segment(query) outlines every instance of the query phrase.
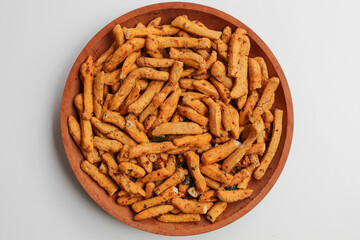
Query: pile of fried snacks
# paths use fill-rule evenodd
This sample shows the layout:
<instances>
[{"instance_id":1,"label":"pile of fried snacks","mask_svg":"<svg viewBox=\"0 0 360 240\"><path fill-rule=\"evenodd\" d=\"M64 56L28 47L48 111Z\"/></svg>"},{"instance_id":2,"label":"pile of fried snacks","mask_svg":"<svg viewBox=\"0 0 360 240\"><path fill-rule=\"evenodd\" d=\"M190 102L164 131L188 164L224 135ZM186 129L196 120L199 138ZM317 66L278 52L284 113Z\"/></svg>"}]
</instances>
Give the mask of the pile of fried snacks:
<instances>
[{"instance_id":1,"label":"pile of fried snacks","mask_svg":"<svg viewBox=\"0 0 360 240\"><path fill-rule=\"evenodd\" d=\"M135 28L128 28L117 25L113 28L114 41L108 49L94 61L90 55L80 67L80 76L83 86L83 93L79 93L74 100L80 121L73 116L68 116L68 126L70 134L82 152L86 160L81 161L81 169L121 205L129 205L135 213L134 220L154 218L162 222L189 222L200 221L203 214L212 223L226 210L227 204L249 198L254 190L247 188L252 176L258 180L263 177L277 150L282 132L283 111L278 109L271 111L279 81L277 77L269 77L266 62L262 57L249 58L251 42L245 29L225 27L222 31L209 30L202 22L189 20L187 16L178 16L168 25L161 25L161 17L154 19L146 26L139 22Z\"/></svg>"}]
</instances>

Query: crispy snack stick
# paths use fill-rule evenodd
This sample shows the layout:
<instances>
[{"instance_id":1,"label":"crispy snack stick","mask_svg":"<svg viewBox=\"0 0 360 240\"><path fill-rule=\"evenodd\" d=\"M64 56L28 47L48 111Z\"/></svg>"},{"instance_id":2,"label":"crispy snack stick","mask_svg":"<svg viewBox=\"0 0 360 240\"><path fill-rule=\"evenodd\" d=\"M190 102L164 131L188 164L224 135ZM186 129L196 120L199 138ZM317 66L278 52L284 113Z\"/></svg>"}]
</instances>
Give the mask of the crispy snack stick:
<instances>
[{"instance_id":1,"label":"crispy snack stick","mask_svg":"<svg viewBox=\"0 0 360 240\"><path fill-rule=\"evenodd\" d=\"M154 193L157 195L159 195L165 191L165 190L170 188L171 187L175 186L180 183L184 181L185 177L184 171L182 168L178 168L173 175L166 180L160 185L154 189Z\"/></svg>"},{"instance_id":2,"label":"crispy snack stick","mask_svg":"<svg viewBox=\"0 0 360 240\"><path fill-rule=\"evenodd\" d=\"M136 164L128 162L120 162L119 164L119 168L122 173L129 175L136 178L140 178L144 176L145 176L146 172L144 169Z\"/></svg>"},{"instance_id":3,"label":"crispy snack stick","mask_svg":"<svg viewBox=\"0 0 360 240\"><path fill-rule=\"evenodd\" d=\"M147 156L142 156L138 158L137 159L138 163L145 169L145 171L149 173L152 172L153 168L153 166L149 159L148 160Z\"/></svg>"},{"instance_id":4,"label":"crispy snack stick","mask_svg":"<svg viewBox=\"0 0 360 240\"><path fill-rule=\"evenodd\" d=\"M246 171L247 173L247 177L243 179L239 184L238 182L237 188L240 189L246 189L250 180L251 180L251 176L252 176L255 169L257 167L260 165L259 159L257 154L251 154L253 155L249 155L250 161L251 162L246 168L241 170L242 171Z\"/></svg>"},{"instance_id":5,"label":"crispy snack stick","mask_svg":"<svg viewBox=\"0 0 360 240\"><path fill-rule=\"evenodd\" d=\"M200 26L197 24L189 20L187 16L185 15L181 16L179 16L172 21L171 25L182 29L186 31L199 36L206 37L212 39L219 39L222 33L219 31L217 31L211 30L205 27Z\"/></svg>"},{"instance_id":6,"label":"crispy snack stick","mask_svg":"<svg viewBox=\"0 0 360 240\"><path fill-rule=\"evenodd\" d=\"M207 214L207 219L212 222L216 222L215 221L219 216L220 215L224 212L227 206L227 202L221 201L217 201L209 211Z\"/></svg>"},{"instance_id":7,"label":"crispy snack stick","mask_svg":"<svg viewBox=\"0 0 360 240\"><path fill-rule=\"evenodd\" d=\"M186 136L173 140L173 143L177 146L183 147L184 146L198 147L199 148L203 147L209 144L212 138L211 134L209 133L205 133L205 134L189 136Z\"/></svg>"},{"instance_id":8,"label":"crispy snack stick","mask_svg":"<svg viewBox=\"0 0 360 240\"><path fill-rule=\"evenodd\" d=\"M200 101L187 95L182 98L182 103L186 106L190 107L200 114L204 116L207 116L208 114L208 109L206 105Z\"/></svg>"},{"instance_id":9,"label":"crispy snack stick","mask_svg":"<svg viewBox=\"0 0 360 240\"><path fill-rule=\"evenodd\" d=\"M157 116L156 116L151 115L147 117L144 122L144 126L146 131L148 131L150 129L157 118Z\"/></svg>"},{"instance_id":10,"label":"crispy snack stick","mask_svg":"<svg viewBox=\"0 0 360 240\"><path fill-rule=\"evenodd\" d=\"M201 160L203 164L208 165L215 163L222 160L226 158L240 146L240 142L239 142L235 140L231 140L223 144L213 148L206 152L201 156Z\"/></svg>"},{"instance_id":11,"label":"crispy snack stick","mask_svg":"<svg viewBox=\"0 0 360 240\"><path fill-rule=\"evenodd\" d=\"M187 68L189 69L185 69L181 75L181 78L189 77L193 75L192 74L197 70L193 68Z\"/></svg>"},{"instance_id":12,"label":"crispy snack stick","mask_svg":"<svg viewBox=\"0 0 360 240\"><path fill-rule=\"evenodd\" d=\"M113 34L115 39L116 45L117 48L121 46L125 41L124 35L121 25L117 24L114 28L113 30Z\"/></svg>"},{"instance_id":13,"label":"crispy snack stick","mask_svg":"<svg viewBox=\"0 0 360 240\"><path fill-rule=\"evenodd\" d=\"M153 182L165 179L171 176L173 174L165 168L161 168L148 174L144 177L141 180L142 183Z\"/></svg>"},{"instance_id":14,"label":"crispy snack stick","mask_svg":"<svg viewBox=\"0 0 360 240\"><path fill-rule=\"evenodd\" d=\"M134 88L137 81L141 78L145 78L155 80L163 81L167 81L169 77L169 73L161 71L157 71L151 68L138 68L130 73L126 78L120 87L120 88L116 93L109 103L109 107L111 110L115 110L119 108L122 103L129 94L133 88Z\"/></svg>"},{"instance_id":15,"label":"crispy snack stick","mask_svg":"<svg viewBox=\"0 0 360 240\"><path fill-rule=\"evenodd\" d=\"M172 47L177 48L200 48L198 49L206 48L210 48L211 46L211 41L207 38L200 38L178 37L161 37L150 34L147 36L146 43L146 49L149 50L155 50L159 48L168 48Z\"/></svg>"},{"instance_id":16,"label":"crispy snack stick","mask_svg":"<svg viewBox=\"0 0 360 240\"><path fill-rule=\"evenodd\" d=\"M204 177L201 173L200 170L200 161L199 156L192 151L187 151L189 152L184 153L191 176L193 177L195 181L196 189L199 193L203 193L205 191L206 187L206 183Z\"/></svg>"},{"instance_id":17,"label":"crispy snack stick","mask_svg":"<svg viewBox=\"0 0 360 240\"><path fill-rule=\"evenodd\" d=\"M102 119L104 122L111 123L115 125L121 129L125 129L125 120L121 114L117 112L106 110L108 111L103 112Z\"/></svg>"},{"instance_id":18,"label":"crispy snack stick","mask_svg":"<svg viewBox=\"0 0 360 240\"><path fill-rule=\"evenodd\" d=\"M145 219L157 217L157 216L165 214L169 212L175 208L171 205L162 205L160 206L156 206L145 210L141 212L134 216L134 220L136 220L136 221Z\"/></svg>"},{"instance_id":19,"label":"crispy snack stick","mask_svg":"<svg viewBox=\"0 0 360 240\"><path fill-rule=\"evenodd\" d=\"M222 169L227 172L230 172L235 166L243 157L248 150L256 139L258 135L258 130L254 128L252 128L248 137L243 143L243 144L234 151L230 156L225 159L222 165Z\"/></svg>"},{"instance_id":20,"label":"crispy snack stick","mask_svg":"<svg viewBox=\"0 0 360 240\"><path fill-rule=\"evenodd\" d=\"M94 117L92 117L91 120L91 122L95 128L96 128L102 133L109 138L114 139L124 144L126 144L130 146L135 146L136 144L136 142L130 137L126 134L122 132L117 128L114 126L104 123L101 122L101 121Z\"/></svg>"},{"instance_id":21,"label":"crispy snack stick","mask_svg":"<svg viewBox=\"0 0 360 240\"><path fill-rule=\"evenodd\" d=\"M230 40L232 33L232 31L230 27L228 26L226 26L223 30L221 37L221 39L224 43L228 44Z\"/></svg>"},{"instance_id":22,"label":"crispy snack stick","mask_svg":"<svg viewBox=\"0 0 360 240\"><path fill-rule=\"evenodd\" d=\"M262 77L261 68L259 64L255 59L251 58L248 59L249 73L249 89L252 90L261 88L262 81Z\"/></svg>"},{"instance_id":23,"label":"crispy snack stick","mask_svg":"<svg viewBox=\"0 0 360 240\"><path fill-rule=\"evenodd\" d=\"M139 67L143 67L162 68L166 68L170 67L174 64L175 60L174 59L162 58L155 58L143 57L139 57L136 62Z\"/></svg>"},{"instance_id":24,"label":"crispy snack stick","mask_svg":"<svg viewBox=\"0 0 360 240\"><path fill-rule=\"evenodd\" d=\"M182 89L195 90L195 87L193 85L194 82L198 80L190 79L180 79L179 81L179 85Z\"/></svg>"},{"instance_id":25,"label":"crispy snack stick","mask_svg":"<svg viewBox=\"0 0 360 240\"><path fill-rule=\"evenodd\" d=\"M174 48L170 48L169 55L170 53L170 58L173 59L180 61L188 65L197 69L205 69L206 62L204 58L200 55L196 53L189 51L180 51Z\"/></svg>"},{"instance_id":26,"label":"crispy snack stick","mask_svg":"<svg viewBox=\"0 0 360 240\"><path fill-rule=\"evenodd\" d=\"M251 189L240 189L238 190L234 190L230 191L226 190L217 190L217 195L220 200L230 203L242 200L249 197L253 192L253 190Z\"/></svg>"},{"instance_id":27,"label":"crispy snack stick","mask_svg":"<svg viewBox=\"0 0 360 240\"><path fill-rule=\"evenodd\" d=\"M199 202L211 202L218 201L217 194L216 196L216 191L214 190L209 190L205 192L199 197Z\"/></svg>"},{"instance_id":28,"label":"crispy snack stick","mask_svg":"<svg viewBox=\"0 0 360 240\"><path fill-rule=\"evenodd\" d=\"M81 76L83 80L84 88L84 109L82 115L83 119L88 120L91 118L93 111L93 85L94 69L93 60L91 56L90 55L82 65L81 64L80 70Z\"/></svg>"},{"instance_id":29,"label":"crispy snack stick","mask_svg":"<svg viewBox=\"0 0 360 240\"><path fill-rule=\"evenodd\" d=\"M201 100L204 96L205 98L205 95L201 93L195 92L182 92L181 95L183 97L190 97L192 99Z\"/></svg>"},{"instance_id":30,"label":"crispy snack stick","mask_svg":"<svg viewBox=\"0 0 360 240\"><path fill-rule=\"evenodd\" d=\"M131 69L131 68L135 62L136 62L137 58L141 56L141 52L139 51L135 51L137 52L133 52L127 56L121 68L121 71L119 77L121 79L125 79L127 75L128 75Z\"/></svg>"},{"instance_id":31,"label":"crispy snack stick","mask_svg":"<svg viewBox=\"0 0 360 240\"><path fill-rule=\"evenodd\" d=\"M251 146L246 153L246 155L259 154L257 155L262 156L264 154L266 147L265 142L260 142L262 143L256 143ZM258 138L259 140L259 137Z\"/></svg>"},{"instance_id":32,"label":"crispy snack stick","mask_svg":"<svg viewBox=\"0 0 360 240\"><path fill-rule=\"evenodd\" d=\"M108 175L108 170L107 166L103 161L98 168L101 173Z\"/></svg>"},{"instance_id":33,"label":"crispy snack stick","mask_svg":"<svg viewBox=\"0 0 360 240\"><path fill-rule=\"evenodd\" d=\"M120 114L124 114L128 113L128 107L133 103L140 97L140 93L141 89L139 85L136 84L134 88L131 91L126 99L122 104L119 109Z\"/></svg>"},{"instance_id":34,"label":"crispy snack stick","mask_svg":"<svg viewBox=\"0 0 360 240\"><path fill-rule=\"evenodd\" d=\"M224 103L224 104L228 105L231 100L230 94L230 90L217 80L213 77L211 77L210 80L211 82L215 87L219 93L220 96Z\"/></svg>"},{"instance_id":35,"label":"crispy snack stick","mask_svg":"<svg viewBox=\"0 0 360 240\"><path fill-rule=\"evenodd\" d=\"M197 80L197 81L193 83L193 85L195 88L197 90L214 99L218 100L220 97L219 93L216 88L212 84L205 80Z\"/></svg>"},{"instance_id":36,"label":"crispy snack stick","mask_svg":"<svg viewBox=\"0 0 360 240\"><path fill-rule=\"evenodd\" d=\"M113 42L110 46L104 53L100 55L94 63L94 73L100 72L103 66L103 65L110 56L115 52L116 48L116 42Z\"/></svg>"},{"instance_id":37,"label":"crispy snack stick","mask_svg":"<svg viewBox=\"0 0 360 240\"><path fill-rule=\"evenodd\" d=\"M166 167L167 170L173 173L174 173L176 169L176 165L177 159L175 155L171 154L170 154L167 160Z\"/></svg>"},{"instance_id":38,"label":"crispy snack stick","mask_svg":"<svg viewBox=\"0 0 360 240\"><path fill-rule=\"evenodd\" d=\"M227 105L231 114L233 123L233 128L230 130L231 136L234 139L239 139L240 135L240 134L243 130L243 127L240 127L239 122L239 112L230 104L228 105Z\"/></svg>"},{"instance_id":39,"label":"crispy snack stick","mask_svg":"<svg viewBox=\"0 0 360 240\"><path fill-rule=\"evenodd\" d=\"M133 103L128 107L128 111L133 114L138 115L147 107L154 97L154 96L158 94L163 86L164 86L164 82L158 81L151 81L148 87L142 95Z\"/></svg>"},{"instance_id":40,"label":"crispy snack stick","mask_svg":"<svg viewBox=\"0 0 360 240\"><path fill-rule=\"evenodd\" d=\"M174 222L194 222L201 221L201 219L200 214L192 214L180 213L178 214L166 214L158 216L157 219L158 221L163 222L169 223Z\"/></svg>"},{"instance_id":41,"label":"crispy snack stick","mask_svg":"<svg viewBox=\"0 0 360 240\"><path fill-rule=\"evenodd\" d=\"M250 50L250 41L248 37L244 36L242 39L242 45L240 50L239 63L238 62L239 68L239 72L237 77L235 78L234 85L231 91L231 97L236 99L248 93L248 78L247 80L248 72L248 57Z\"/></svg>"},{"instance_id":42,"label":"crispy snack stick","mask_svg":"<svg viewBox=\"0 0 360 240\"><path fill-rule=\"evenodd\" d=\"M221 186L222 188L229 187L236 185L237 185L242 182L245 181L243 180L250 176L248 171L245 169L243 169L241 170L233 176L233 178L229 183L223 184Z\"/></svg>"},{"instance_id":43,"label":"crispy snack stick","mask_svg":"<svg viewBox=\"0 0 360 240\"><path fill-rule=\"evenodd\" d=\"M225 131L229 131L233 129L234 128L236 124L230 111L230 108L222 102L221 101L217 101L217 102L220 106L222 114L222 124L224 128Z\"/></svg>"},{"instance_id":44,"label":"crispy snack stick","mask_svg":"<svg viewBox=\"0 0 360 240\"><path fill-rule=\"evenodd\" d=\"M245 104L243 109L240 112L239 123L241 126L245 125L248 121L248 116L253 110L259 99L259 95L257 91L256 90L252 90L254 91L251 91L250 95Z\"/></svg>"},{"instance_id":45,"label":"crispy snack stick","mask_svg":"<svg viewBox=\"0 0 360 240\"><path fill-rule=\"evenodd\" d=\"M103 97L104 89L104 83L105 75L103 71L102 71L97 74L96 75L94 82L94 101L93 99L94 107L94 116L100 119L101 117L102 110L102 106L104 102L104 95Z\"/></svg>"},{"instance_id":46,"label":"crispy snack stick","mask_svg":"<svg viewBox=\"0 0 360 240\"><path fill-rule=\"evenodd\" d=\"M210 55L207 52L206 50L200 49L196 51L205 59L206 59L205 66L204 68L200 69L193 73L196 75L206 74L208 69L210 69L217 60L217 52L214 50L212 51ZM205 54L203 53L206 53L206 56Z\"/></svg>"},{"instance_id":47,"label":"crispy snack stick","mask_svg":"<svg viewBox=\"0 0 360 240\"><path fill-rule=\"evenodd\" d=\"M145 37L149 34L161 36L166 35L164 36L174 35L180 31L180 29L172 26L170 25L163 25L161 26L149 26L145 28L128 28L124 27L123 30L126 39L131 39L135 37Z\"/></svg>"},{"instance_id":48,"label":"crispy snack stick","mask_svg":"<svg viewBox=\"0 0 360 240\"><path fill-rule=\"evenodd\" d=\"M140 143L144 143L149 142L149 140L145 132L140 130L139 129L136 125L136 117L130 114L126 117L125 130L136 142ZM135 122L133 118L133 117L135 117Z\"/></svg>"},{"instance_id":49,"label":"crispy snack stick","mask_svg":"<svg viewBox=\"0 0 360 240\"><path fill-rule=\"evenodd\" d=\"M177 197L176 197L172 199L172 205L174 206L178 209L185 213L191 213L206 214L207 212L211 207L208 206L212 206L212 203L200 203L196 201L192 201L190 200L184 199Z\"/></svg>"},{"instance_id":50,"label":"crispy snack stick","mask_svg":"<svg viewBox=\"0 0 360 240\"><path fill-rule=\"evenodd\" d=\"M111 72L105 73L105 77L104 84L108 85L112 85L110 86L117 84L121 84L119 83L120 77L120 75L121 69L116 69L118 70L115 70Z\"/></svg>"},{"instance_id":51,"label":"crispy snack stick","mask_svg":"<svg viewBox=\"0 0 360 240\"><path fill-rule=\"evenodd\" d=\"M211 74L221 83L227 88L230 89L233 87L233 80L229 77L226 74L226 68L224 64L220 61L216 61L213 65L211 69Z\"/></svg>"},{"instance_id":52,"label":"crispy snack stick","mask_svg":"<svg viewBox=\"0 0 360 240\"><path fill-rule=\"evenodd\" d=\"M221 109L219 105L209 97L207 96L205 96L202 100L209 108L209 127L212 134L219 137L223 136L223 132L221 128Z\"/></svg>"},{"instance_id":53,"label":"crispy snack stick","mask_svg":"<svg viewBox=\"0 0 360 240\"><path fill-rule=\"evenodd\" d=\"M208 187L209 187L216 190L221 187L219 186L222 185L218 182L212 179L205 176L204 177L204 178Z\"/></svg>"},{"instance_id":54,"label":"crispy snack stick","mask_svg":"<svg viewBox=\"0 0 360 240\"><path fill-rule=\"evenodd\" d=\"M261 162L259 167L255 170L253 175L255 179L260 180L263 176L268 168L273 158L274 157L279 144L282 131L283 110L275 109L274 118L275 118L274 122L273 131L270 143L264 156Z\"/></svg>"},{"instance_id":55,"label":"crispy snack stick","mask_svg":"<svg viewBox=\"0 0 360 240\"><path fill-rule=\"evenodd\" d=\"M132 39L127 41L123 44L117 48L117 49L113 54L111 58L104 64L103 69L105 72L109 72L113 70L129 55L133 52L134 52L144 47L145 47L145 39L141 38L134 38Z\"/></svg>"},{"instance_id":56,"label":"crispy snack stick","mask_svg":"<svg viewBox=\"0 0 360 240\"><path fill-rule=\"evenodd\" d=\"M82 153L87 161L88 160L91 163L96 163L101 161L99 153L97 149L93 148L94 149L90 152L87 152L82 149L81 140L81 132L80 125L74 117L70 115L68 119L68 126L70 134L82 152Z\"/></svg>"},{"instance_id":57,"label":"crispy snack stick","mask_svg":"<svg viewBox=\"0 0 360 240\"><path fill-rule=\"evenodd\" d=\"M113 153L119 152L122 147L122 145L119 141L115 140L106 139L95 136L94 139L94 147L95 147L100 150Z\"/></svg>"},{"instance_id":58,"label":"crispy snack stick","mask_svg":"<svg viewBox=\"0 0 360 240\"><path fill-rule=\"evenodd\" d=\"M178 87L160 106L160 111L157 117L157 118L152 125L150 130L149 131L162 124L165 123L169 122L169 121L177 108L177 104L180 97L181 91L180 87L179 89Z\"/></svg>"},{"instance_id":59,"label":"crispy snack stick","mask_svg":"<svg viewBox=\"0 0 360 240\"><path fill-rule=\"evenodd\" d=\"M216 44L216 48L218 52L219 57L223 60L227 62L228 62L228 48L229 48L227 44L221 40L219 39L218 39L213 42Z\"/></svg>"},{"instance_id":60,"label":"crispy snack stick","mask_svg":"<svg viewBox=\"0 0 360 240\"><path fill-rule=\"evenodd\" d=\"M144 210L145 209L151 208L151 207L162 204L176 196L178 194L178 190L176 187L172 187L165 191L162 195L158 196L143 200L133 204L132 207L133 211L137 213Z\"/></svg>"},{"instance_id":61,"label":"crispy snack stick","mask_svg":"<svg viewBox=\"0 0 360 240\"><path fill-rule=\"evenodd\" d=\"M263 57L255 57L254 59L257 61L260 66L261 70L261 73L264 80L268 79L269 78L267 66L265 61Z\"/></svg>"},{"instance_id":62,"label":"crispy snack stick","mask_svg":"<svg viewBox=\"0 0 360 240\"><path fill-rule=\"evenodd\" d=\"M158 126L153 129L152 134L154 136L166 135L173 134L199 134L203 133L203 131L199 125L195 123L191 122L167 122L169 123L164 123Z\"/></svg>"},{"instance_id":63,"label":"crispy snack stick","mask_svg":"<svg viewBox=\"0 0 360 240\"><path fill-rule=\"evenodd\" d=\"M135 158L140 157L145 155L161 153L162 152L167 152L173 150L177 148L172 142L168 141L169 142L164 142L158 143L154 142L146 143L142 143L138 145L134 146L129 149L129 158Z\"/></svg>"},{"instance_id":64,"label":"crispy snack stick","mask_svg":"<svg viewBox=\"0 0 360 240\"><path fill-rule=\"evenodd\" d=\"M126 196L121 196L116 199L118 200L116 200L119 205L123 205L126 206L131 205L142 200L143 198L140 196L136 197Z\"/></svg>"},{"instance_id":65,"label":"crispy snack stick","mask_svg":"<svg viewBox=\"0 0 360 240\"><path fill-rule=\"evenodd\" d=\"M149 198L153 197L154 193L153 190L154 192L155 187L155 183L151 182L148 182L145 187L145 191L146 195L145 194L145 199L149 199Z\"/></svg>"},{"instance_id":66,"label":"crispy snack stick","mask_svg":"<svg viewBox=\"0 0 360 240\"><path fill-rule=\"evenodd\" d=\"M103 188L105 189L107 193L111 196L118 190L118 186L116 184L111 178L104 174L99 171L97 167L96 167L87 161L85 160L83 161L82 161L80 166L83 171L87 174Z\"/></svg>"},{"instance_id":67,"label":"crispy snack stick","mask_svg":"<svg viewBox=\"0 0 360 240\"><path fill-rule=\"evenodd\" d=\"M131 181L127 175L120 173L117 171L112 170L114 169L109 168L109 174L116 183L131 196L139 194L140 196L144 197L145 195L145 191L138 185Z\"/></svg>"},{"instance_id":68,"label":"crispy snack stick","mask_svg":"<svg viewBox=\"0 0 360 240\"><path fill-rule=\"evenodd\" d=\"M259 119L264 111L264 107L266 107L269 101L270 103L271 99L271 98L277 88L279 84L279 79L275 77L274 77L270 79L269 80L269 81L265 88L265 89L256 107L253 112L248 115L250 121L253 123L259 120Z\"/></svg>"},{"instance_id":69,"label":"crispy snack stick","mask_svg":"<svg viewBox=\"0 0 360 240\"><path fill-rule=\"evenodd\" d=\"M193 109L192 108L180 105L178 105L177 110L178 108L178 113L183 116L189 119L194 122L198 123L199 125L206 126L208 123L208 118L203 116Z\"/></svg>"},{"instance_id":70,"label":"crispy snack stick","mask_svg":"<svg viewBox=\"0 0 360 240\"><path fill-rule=\"evenodd\" d=\"M232 179L233 178L232 175L228 174L225 172L221 170L214 164L212 165L201 166L200 169L202 174L216 181L223 183L229 183Z\"/></svg>"},{"instance_id":71,"label":"crispy snack stick","mask_svg":"<svg viewBox=\"0 0 360 240\"><path fill-rule=\"evenodd\" d=\"M161 17L158 17L154 19L149 22L147 26L148 27L153 26L151 27L156 27L160 25L161 21Z\"/></svg>"},{"instance_id":72,"label":"crispy snack stick","mask_svg":"<svg viewBox=\"0 0 360 240\"><path fill-rule=\"evenodd\" d=\"M228 58L229 63L228 68L228 75L232 77L239 77L240 75L240 67L239 60L240 52L242 44L243 37L246 35L246 30L239 28L237 28L235 32L232 35L230 39L229 55Z\"/></svg>"}]
</instances>

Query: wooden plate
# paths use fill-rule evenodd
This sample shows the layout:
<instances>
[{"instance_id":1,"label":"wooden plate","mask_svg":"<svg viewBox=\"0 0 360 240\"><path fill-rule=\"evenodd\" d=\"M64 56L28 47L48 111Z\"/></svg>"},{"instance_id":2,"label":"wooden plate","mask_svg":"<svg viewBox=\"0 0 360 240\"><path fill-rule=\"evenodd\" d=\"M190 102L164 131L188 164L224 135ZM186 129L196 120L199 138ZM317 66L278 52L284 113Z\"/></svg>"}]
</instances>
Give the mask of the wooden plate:
<instances>
[{"instance_id":1,"label":"wooden plate","mask_svg":"<svg viewBox=\"0 0 360 240\"><path fill-rule=\"evenodd\" d=\"M123 15L110 23L94 36L82 51L76 60L69 74L63 93L61 109L61 129L64 146L70 164L77 178L84 188L94 201L115 218L133 227L152 233L166 235L193 235L208 232L220 228L229 224L243 216L258 204L270 190L278 178L284 166L288 156L291 144L293 132L293 109L290 91L284 74L277 60L265 43L249 28L237 19L223 12L206 6L189 3L161 3L140 8ZM110 196L80 169L80 163L84 158L69 134L67 124L67 119L69 115L77 116L73 103L73 99L80 90L80 82L78 74L80 66L89 54L95 59L108 48L113 40L111 31L116 24L127 27L133 27L139 22L146 24L151 20L157 17L162 16L162 24L169 24L174 17L185 14L191 19L203 22L211 29L222 30L225 26L229 26L233 29L240 27L246 29L251 42L250 57L259 56L264 57L268 67L270 77L278 76L281 82L276 92L276 98L274 107L284 110L283 132L277 152L265 175L260 181L252 180L248 186L255 191L249 199L235 203L229 204L225 212L217 219L215 223L211 223L204 218L200 222L192 223L163 223L153 219L138 221L132 221L134 214L128 206L120 206L116 203L114 198Z\"/></svg>"}]
</instances>

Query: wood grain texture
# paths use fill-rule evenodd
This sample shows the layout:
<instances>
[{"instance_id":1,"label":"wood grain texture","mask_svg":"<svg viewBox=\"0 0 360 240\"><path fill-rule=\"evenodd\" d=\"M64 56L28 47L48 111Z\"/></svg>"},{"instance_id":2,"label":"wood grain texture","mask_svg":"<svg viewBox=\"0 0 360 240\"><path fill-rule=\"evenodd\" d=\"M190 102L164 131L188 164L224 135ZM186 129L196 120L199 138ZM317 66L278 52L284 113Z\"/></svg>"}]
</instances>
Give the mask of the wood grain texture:
<instances>
[{"instance_id":1,"label":"wood grain texture","mask_svg":"<svg viewBox=\"0 0 360 240\"><path fill-rule=\"evenodd\" d=\"M157 234L181 236L199 234L218 229L231 223L243 216L257 205L271 189L280 175L286 162L289 153L292 140L294 121L292 100L288 84L280 65L273 54L263 41L250 29L237 19L223 12L206 6L189 3L172 3L156 4L140 8L123 15L110 23L94 36L81 52L70 71L63 93L61 109L61 132L65 150L70 164L76 176L83 187L96 203L111 215L124 223L141 230ZM251 41L251 48L250 57L261 56L266 60L270 77L279 77L281 83L276 91L276 98L273 108L279 108L284 111L283 132L277 152L266 173L260 181L251 180L248 187L255 190L251 197L239 202L229 204L226 210L213 224L203 217L200 222L186 223L165 223L152 219L140 221L133 221L134 214L129 207L117 205L114 198L110 196L80 169L80 162L84 159L79 149L71 138L67 126L67 119L69 115L77 116L73 103L74 96L80 92L79 68L89 54L95 59L109 47L113 40L111 31L117 23L127 27L134 27L139 21L146 25L152 19L162 16L162 24L169 24L175 16L187 14L189 19L202 21L211 29L222 31L225 26L230 26L233 30L238 27L245 28Z\"/></svg>"}]
</instances>

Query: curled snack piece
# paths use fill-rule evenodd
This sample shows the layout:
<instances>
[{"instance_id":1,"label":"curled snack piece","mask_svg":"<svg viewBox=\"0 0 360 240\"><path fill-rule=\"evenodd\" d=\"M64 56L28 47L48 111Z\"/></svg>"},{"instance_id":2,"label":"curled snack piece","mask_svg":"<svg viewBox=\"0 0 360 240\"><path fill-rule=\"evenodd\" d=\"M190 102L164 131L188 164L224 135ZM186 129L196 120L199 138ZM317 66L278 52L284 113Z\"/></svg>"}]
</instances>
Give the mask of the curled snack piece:
<instances>
[{"instance_id":1,"label":"curled snack piece","mask_svg":"<svg viewBox=\"0 0 360 240\"><path fill-rule=\"evenodd\" d=\"M253 192L253 190L251 189L240 189L238 190L234 190L230 191L226 190L217 190L217 195L220 200L230 203L242 200L249 197Z\"/></svg>"}]
</instances>

